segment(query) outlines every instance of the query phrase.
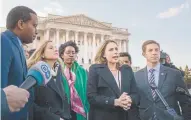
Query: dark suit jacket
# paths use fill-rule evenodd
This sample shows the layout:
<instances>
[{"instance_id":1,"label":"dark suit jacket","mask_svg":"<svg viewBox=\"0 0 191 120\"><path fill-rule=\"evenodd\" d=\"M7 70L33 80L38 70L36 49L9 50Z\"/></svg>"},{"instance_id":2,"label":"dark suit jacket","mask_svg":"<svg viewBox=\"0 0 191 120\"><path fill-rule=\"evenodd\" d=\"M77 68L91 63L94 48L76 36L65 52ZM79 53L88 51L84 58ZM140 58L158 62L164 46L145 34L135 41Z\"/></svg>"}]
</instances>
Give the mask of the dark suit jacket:
<instances>
[{"instance_id":1,"label":"dark suit jacket","mask_svg":"<svg viewBox=\"0 0 191 120\"><path fill-rule=\"evenodd\" d=\"M10 111L8 106L6 96L3 90L1 88L1 116L5 116L9 115Z\"/></svg>"},{"instance_id":2,"label":"dark suit jacket","mask_svg":"<svg viewBox=\"0 0 191 120\"><path fill-rule=\"evenodd\" d=\"M130 107L132 108L128 110L128 120L142 120L140 118L138 106L134 104Z\"/></svg>"},{"instance_id":3,"label":"dark suit jacket","mask_svg":"<svg viewBox=\"0 0 191 120\"><path fill-rule=\"evenodd\" d=\"M60 120L60 118L69 119L70 117L70 107L68 103L68 100L64 91L62 80L62 76L61 69L59 68L57 76L52 78L48 84L46 85L48 86L39 86L35 88L35 92L34 93L35 97L33 109L30 112L30 119L28 120ZM57 80L54 80L55 79Z\"/></svg>"},{"instance_id":4,"label":"dark suit jacket","mask_svg":"<svg viewBox=\"0 0 191 120\"><path fill-rule=\"evenodd\" d=\"M158 88L161 93L171 108L174 108L176 112L180 115L180 111L179 106L177 102L179 101L183 112L183 116L184 116L190 112L186 107L189 103L190 105L188 97L184 96L182 96L180 97L176 92L176 88L179 87L184 88L186 91L187 89L180 73L178 70L172 69L168 67L162 65L160 66L159 81ZM165 107L157 95L156 101L154 101L152 96L151 89L149 85L148 79L147 68L145 68L141 70L137 72L136 71L135 77L137 85L139 97L138 102L139 100L139 108L140 116L142 120L147 120L151 119L154 110L155 111L156 109L156 114L158 118L158 120L165 120L167 119L165 113L164 114Z\"/></svg>"},{"instance_id":5,"label":"dark suit jacket","mask_svg":"<svg viewBox=\"0 0 191 120\"><path fill-rule=\"evenodd\" d=\"M126 111L119 107L115 107L114 104L114 100L120 97L120 95L124 92L126 92L131 96L133 103L136 98L136 84L134 79L134 75L131 68L129 66L125 65L120 68L121 74L121 91L120 91L114 78L112 74L106 64L94 64L89 68L89 72L87 90L87 94L90 105L89 118L89 120L127 120L128 115Z\"/></svg>"},{"instance_id":6,"label":"dark suit jacket","mask_svg":"<svg viewBox=\"0 0 191 120\"><path fill-rule=\"evenodd\" d=\"M23 82L27 73L27 70L26 61L23 50L18 41L18 39L16 35L12 32L8 30L2 33L1 34L1 77L2 75L1 82L1 88L7 87L9 85L13 85L20 86ZM25 108L20 111L21 112L12 113L8 116L2 116L2 119L5 120L26 120L27 116L27 112L28 106L30 102L32 100L29 100L29 103L27 104L26 104ZM32 95L30 95L30 99L31 99L32 99Z\"/></svg>"}]
</instances>

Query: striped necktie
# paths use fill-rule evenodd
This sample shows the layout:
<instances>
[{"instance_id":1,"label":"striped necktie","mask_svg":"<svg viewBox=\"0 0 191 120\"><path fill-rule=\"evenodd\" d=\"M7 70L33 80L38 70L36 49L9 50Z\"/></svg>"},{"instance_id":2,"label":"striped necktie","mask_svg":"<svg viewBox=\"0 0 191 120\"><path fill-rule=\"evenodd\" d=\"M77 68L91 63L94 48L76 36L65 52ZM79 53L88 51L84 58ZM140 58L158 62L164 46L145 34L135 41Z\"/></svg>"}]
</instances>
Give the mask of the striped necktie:
<instances>
[{"instance_id":1,"label":"striped necktie","mask_svg":"<svg viewBox=\"0 0 191 120\"><path fill-rule=\"evenodd\" d=\"M150 72L149 83L150 84L155 84L155 74L154 76L155 69L150 69L149 72ZM155 91L151 89L152 93L152 96L155 101L156 98L156 92Z\"/></svg>"},{"instance_id":2,"label":"striped necktie","mask_svg":"<svg viewBox=\"0 0 191 120\"><path fill-rule=\"evenodd\" d=\"M149 83L150 84L155 84L155 73L154 75L155 69L150 69L149 72L150 72ZM156 99L156 92L152 89L151 88L153 100L155 101ZM157 120L156 112L154 112L153 117L153 119L151 120Z\"/></svg>"}]
</instances>

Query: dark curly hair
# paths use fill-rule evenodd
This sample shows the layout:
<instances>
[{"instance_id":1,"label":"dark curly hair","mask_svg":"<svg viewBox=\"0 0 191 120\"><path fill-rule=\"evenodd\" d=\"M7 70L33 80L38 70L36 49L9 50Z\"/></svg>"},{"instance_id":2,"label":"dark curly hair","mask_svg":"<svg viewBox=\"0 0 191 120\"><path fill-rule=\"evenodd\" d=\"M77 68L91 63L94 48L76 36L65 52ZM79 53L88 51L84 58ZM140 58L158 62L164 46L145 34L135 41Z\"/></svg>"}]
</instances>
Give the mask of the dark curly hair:
<instances>
[{"instance_id":1,"label":"dark curly hair","mask_svg":"<svg viewBox=\"0 0 191 120\"><path fill-rule=\"evenodd\" d=\"M80 52L79 51L79 49L76 43L72 41L69 41L65 42L65 43L60 45L59 49L59 53L60 59L65 50L65 48L69 46L74 47L76 53Z\"/></svg>"}]
</instances>

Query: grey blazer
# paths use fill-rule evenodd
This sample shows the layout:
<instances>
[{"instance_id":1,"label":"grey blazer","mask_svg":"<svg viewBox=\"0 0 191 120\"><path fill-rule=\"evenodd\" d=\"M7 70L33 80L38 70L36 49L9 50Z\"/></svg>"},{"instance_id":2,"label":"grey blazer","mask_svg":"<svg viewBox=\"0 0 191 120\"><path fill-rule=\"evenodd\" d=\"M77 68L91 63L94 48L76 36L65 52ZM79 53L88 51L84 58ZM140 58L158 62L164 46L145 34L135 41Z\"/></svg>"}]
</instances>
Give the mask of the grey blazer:
<instances>
[{"instance_id":1,"label":"grey blazer","mask_svg":"<svg viewBox=\"0 0 191 120\"><path fill-rule=\"evenodd\" d=\"M181 95L176 92L176 88L179 87L180 87L186 90L187 91L186 85L185 84L183 78L178 70L172 69L168 67L161 65L160 68L159 79L158 88L161 93L164 97L167 102L170 106L170 107L174 108L176 112L180 115L180 111L179 106L177 102L179 101L182 111L184 119L185 118L187 118L189 114L191 114L190 108L187 106L191 104L190 103L189 98L185 95ZM156 101L154 101L152 96L151 91L148 80L147 68L146 67L135 73L135 79L137 84L138 94L139 96L137 100L139 108L139 112L141 120L147 120L151 119L153 115L153 111L156 111L156 114L158 118L158 120L165 120L168 118L167 117L164 111L165 109L165 107L157 95Z\"/></svg>"}]
</instances>

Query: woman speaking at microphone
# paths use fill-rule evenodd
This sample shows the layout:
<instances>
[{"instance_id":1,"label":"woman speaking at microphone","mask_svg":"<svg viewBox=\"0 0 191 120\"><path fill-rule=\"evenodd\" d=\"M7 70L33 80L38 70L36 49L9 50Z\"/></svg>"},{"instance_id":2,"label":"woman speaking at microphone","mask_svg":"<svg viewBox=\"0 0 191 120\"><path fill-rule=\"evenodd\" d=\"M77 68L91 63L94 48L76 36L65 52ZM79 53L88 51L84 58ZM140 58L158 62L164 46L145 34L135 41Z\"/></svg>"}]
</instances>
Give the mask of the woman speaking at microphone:
<instances>
[{"instance_id":1,"label":"woman speaking at microphone","mask_svg":"<svg viewBox=\"0 0 191 120\"><path fill-rule=\"evenodd\" d=\"M95 63L97 64L93 64L89 69L88 81L87 90L87 94L90 105L89 118L89 120L128 120L128 110L135 101L136 97L136 85L134 77L134 75L131 68L127 65L119 66L119 60L118 46L116 42L111 40L106 40L103 44L98 50L95 57Z\"/></svg>"},{"instance_id":2,"label":"woman speaking at microphone","mask_svg":"<svg viewBox=\"0 0 191 120\"><path fill-rule=\"evenodd\" d=\"M62 75L60 66L57 63L57 61L59 57L58 50L55 44L51 41L45 41L33 54L29 59L28 62L28 67L29 69L38 62L40 61L44 61L45 62L52 68L51 71L52 77L50 81L48 82L46 86L39 86L35 88L34 93L34 104L32 109L29 114L29 120L65 120L70 119L70 114L68 102L67 98L64 91L62 80Z\"/></svg>"}]
</instances>

